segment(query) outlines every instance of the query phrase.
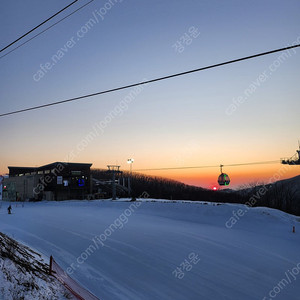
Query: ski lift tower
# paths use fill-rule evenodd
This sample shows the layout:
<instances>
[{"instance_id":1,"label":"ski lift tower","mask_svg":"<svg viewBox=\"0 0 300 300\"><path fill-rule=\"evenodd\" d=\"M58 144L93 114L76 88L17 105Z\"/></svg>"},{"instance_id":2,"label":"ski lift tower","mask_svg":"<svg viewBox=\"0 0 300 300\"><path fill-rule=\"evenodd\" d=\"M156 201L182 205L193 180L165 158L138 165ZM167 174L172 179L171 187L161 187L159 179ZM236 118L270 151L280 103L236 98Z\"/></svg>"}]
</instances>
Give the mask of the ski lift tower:
<instances>
[{"instance_id":1,"label":"ski lift tower","mask_svg":"<svg viewBox=\"0 0 300 300\"><path fill-rule=\"evenodd\" d=\"M296 152L292 157L288 158L281 159L281 163L283 164L294 165L300 165L300 140L299 142L298 140L299 150L296 150Z\"/></svg>"},{"instance_id":2,"label":"ski lift tower","mask_svg":"<svg viewBox=\"0 0 300 300\"><path fill-rule=\"evenodd\" d=\"M112 174L112 200L116 200L116 181L115 183L116 174L122 174L122 171L118 170L120 169L120 166L114 165L107 165L108 169L108 171L107 172Z\"/></svg>"}]
</instances>

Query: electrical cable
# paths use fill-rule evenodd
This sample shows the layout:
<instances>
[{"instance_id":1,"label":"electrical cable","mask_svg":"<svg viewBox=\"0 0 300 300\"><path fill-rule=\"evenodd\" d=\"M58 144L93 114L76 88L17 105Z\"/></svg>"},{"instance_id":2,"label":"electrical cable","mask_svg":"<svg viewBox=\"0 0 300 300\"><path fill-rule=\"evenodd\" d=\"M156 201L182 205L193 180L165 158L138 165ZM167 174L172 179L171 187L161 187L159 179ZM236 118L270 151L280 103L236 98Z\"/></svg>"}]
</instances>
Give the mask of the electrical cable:
<instances>
[{"instance_id":1,"label":"electrical cable","mask_svg":"<svg viewBox=\"0 0 300 300\"><path fill-rule=\"evenodd\" d=\"M102 91L94 93L63 100L50 103L18 110L6 113L0 114L0 117L19 113L39 109L64 103L76 101L87 98L109 93L126 89L155 82L164 80L185 75L218 67L250 59L283 51L298 47L300 46L300 44L290 46L265 52L253 55L232 60L208 66L179 73L169 75L157 78L123 86Z\"/></svg>"},{"instance_id":2,"label":"electrical cable","mask_svg":"<svg viewBox=\"0 0 300 300\"><path fill-rule=\"evenodd\" d=\"M22 43L8 52L1 56L0 55L0 59L1 59L26 44L30 41L47 31L69 17L77 12L86 6L95 1L96 0L91 0L74 11L61 19L45 29L32 37L26 41Z\"/></svg>"},{"instance_id":3,"label":"electrical cable","mask_svg":"<svg viewBox=\"0 0 300 300\"><path fill-rule=\"evenodd\" d=\"M21 36L14 41L12 42L8 45L1 49L0 52L4 52L3 51L11 46L29 34L47 22L52 19L59 14L71 6L75 4L79 0L76 0L74 1L56 13L38 25L34 27L34 28L30 30L26 33Z\"/></svg>"}]
</instances>

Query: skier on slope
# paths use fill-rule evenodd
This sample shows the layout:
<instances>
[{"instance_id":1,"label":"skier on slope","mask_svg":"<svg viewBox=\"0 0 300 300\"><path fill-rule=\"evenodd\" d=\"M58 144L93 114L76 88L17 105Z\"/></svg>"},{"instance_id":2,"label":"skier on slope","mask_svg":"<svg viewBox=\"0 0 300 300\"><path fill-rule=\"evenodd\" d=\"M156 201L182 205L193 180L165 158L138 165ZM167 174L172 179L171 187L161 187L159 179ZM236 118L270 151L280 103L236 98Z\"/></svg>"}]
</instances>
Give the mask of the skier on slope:
<instances>
[{"instance_id":1,"label":"skier on slope","mask_svg":"<svg viewBox=\"0 0 300 300\"><path fill-rule=\"evenodd\" d=\"M12 208L10 204L8 208L7 207L8 213L9 214L11 214L11 210Z\"/></svg>"}]
</instances>

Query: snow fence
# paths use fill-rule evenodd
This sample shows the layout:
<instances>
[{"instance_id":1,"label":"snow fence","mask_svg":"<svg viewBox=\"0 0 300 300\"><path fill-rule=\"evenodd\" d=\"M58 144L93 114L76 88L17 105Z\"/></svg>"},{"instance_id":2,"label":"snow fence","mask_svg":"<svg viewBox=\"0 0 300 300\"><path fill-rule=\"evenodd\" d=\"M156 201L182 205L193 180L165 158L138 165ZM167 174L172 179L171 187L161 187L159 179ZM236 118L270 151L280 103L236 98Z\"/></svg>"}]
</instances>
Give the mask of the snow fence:
<instances>
[{"instance_id":1,"label":"snow fence","mask_svg":"<svg viewBox=\"0 0 300 300\"><path fill-rule=\"evenodd\" d=\"M77 299L82 300L101 300L95 296L87 290L84 288L77 282L69 276L66 273L56 262L53 258L51 255L50 260L50 274L57 278Z\"/></svg>"}]
</instances>

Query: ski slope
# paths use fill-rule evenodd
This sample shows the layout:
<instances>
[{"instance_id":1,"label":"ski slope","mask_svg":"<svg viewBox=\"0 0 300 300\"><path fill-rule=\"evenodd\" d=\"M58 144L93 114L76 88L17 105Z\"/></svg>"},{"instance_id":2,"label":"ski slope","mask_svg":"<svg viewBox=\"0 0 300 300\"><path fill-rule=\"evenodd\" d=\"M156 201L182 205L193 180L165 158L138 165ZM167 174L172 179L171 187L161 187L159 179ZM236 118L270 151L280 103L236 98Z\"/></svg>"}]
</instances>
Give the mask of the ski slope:
<instances>
[{"instance_id":1,"label":"ski slope","mask_svg":"<svg viewBox=\"0 0 300 300\"><path fill-rule=\"evenodd\" d=\"M25 203L25 207L13 205L12 215L8 215L6 211L8 203L3 202L0 212L0 231L7 234L47 256L53 255L56 261L76 280L102 300L149 300L157 299L170 300L241 299L245 300L260 299L299 299L300 291L300 234L299 218L273 209L263 208L246 208L242 205L189 202L148 201L134 203L123 201L76 201ZM183 271L183 279L180 274L173 271L178 267ZM292 233L292 228L295 224L297 233Z\"/></svg>"}]
</instances>

